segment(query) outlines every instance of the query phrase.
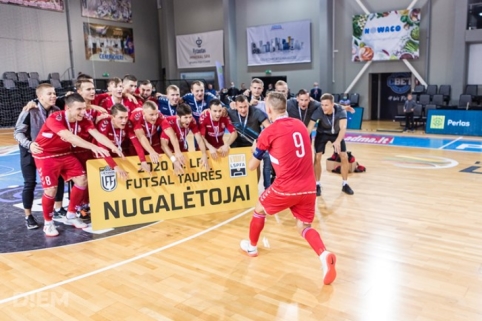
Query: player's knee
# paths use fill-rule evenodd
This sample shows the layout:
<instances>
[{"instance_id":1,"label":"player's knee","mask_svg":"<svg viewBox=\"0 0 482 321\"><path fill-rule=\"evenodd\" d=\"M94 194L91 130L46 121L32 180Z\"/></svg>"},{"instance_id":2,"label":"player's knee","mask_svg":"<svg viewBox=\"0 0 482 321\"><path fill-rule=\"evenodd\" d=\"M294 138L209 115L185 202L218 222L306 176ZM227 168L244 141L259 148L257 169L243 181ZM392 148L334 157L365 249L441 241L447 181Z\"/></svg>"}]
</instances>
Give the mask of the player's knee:
<instances>
[{"instance_id":1,"label":"player's knee","mask_svg":"<svg viewBox=\"0 0 482 321\"><path fill-rule=\"evenodd\" d=\"M84 176L75 177L77 178L73 179L74 184L80 187L85 187L87 184L87 179L86 175L82 175Z\"/></svg>"},{"instance_id":2,"label":"player's knee","mask_svg":"<svg viewBox=\"0 0 482 321\"><path fill-rule=\"evenodd\" d=\"M57 190L57 186L53 187L51 187L44 189L44 194L47 196L51 197L55 197Z\"/></svg>"},{"instance_id":3,"label":"player's knee","mask_svg":"<svg viewBox=\"0 0 482 321\"><path fill-rule=\"evenodd\" d=\"M322 155L322 153L316 153L315 158L315 163L321 163Z\"/></svg>"},{"instance_id":4,"label":"player's knee","mask_svg":"<svg viewBox=\"0 0 482 321\"><path fill-rule=\"evenodd\" d=\"M301 222L303 221L298 220L297 223L297 230L300 235L303 236L303 232L306 228L310 228L311 227L311 223Z\"/></svg>"}]
</instances>

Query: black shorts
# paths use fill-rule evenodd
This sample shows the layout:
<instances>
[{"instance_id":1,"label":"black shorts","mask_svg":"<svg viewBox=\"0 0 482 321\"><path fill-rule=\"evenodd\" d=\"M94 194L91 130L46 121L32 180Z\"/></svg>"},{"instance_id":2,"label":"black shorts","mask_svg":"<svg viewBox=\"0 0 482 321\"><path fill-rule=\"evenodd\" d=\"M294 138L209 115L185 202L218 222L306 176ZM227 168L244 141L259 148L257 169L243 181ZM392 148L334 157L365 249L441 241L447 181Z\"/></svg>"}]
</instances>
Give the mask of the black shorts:
<instances>
[{"instance_id":1,"label":"black shorts","mask_svg":"<svg viewBox=\"0 0 482 321\"><path fill-rule=\"evenodd\" d=\"M334 135L328 134L324 134L316 132L315 143L315 152L318 153L325 153L325 147L328 141L332 143L337 139L338 135L339 134L332 134ZM341 152L346 152L346 145L344 139L342 139L340 145Z\"/></svg>"}]
</instances>

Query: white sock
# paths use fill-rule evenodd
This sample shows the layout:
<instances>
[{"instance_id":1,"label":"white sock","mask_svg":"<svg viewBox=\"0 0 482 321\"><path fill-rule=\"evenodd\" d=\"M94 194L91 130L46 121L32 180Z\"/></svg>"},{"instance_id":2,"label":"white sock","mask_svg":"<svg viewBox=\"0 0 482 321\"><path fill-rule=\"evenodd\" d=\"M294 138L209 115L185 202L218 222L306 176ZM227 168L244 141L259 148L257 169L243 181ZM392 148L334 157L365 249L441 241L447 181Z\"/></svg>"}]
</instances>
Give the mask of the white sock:
<instances>
[{"instance_id":1,"label":"white sock","mask_svg":"<svg viewBox=\"0 0 482 321\"><path fill-rule=\"evenodd\" d=\"M316 184L317 186L321 186L321 181L317 181Z\"/></svg>"},{"instance_id":2,"label":"white sock","mask_svg":"<svg viewBox=\"0 0 482 321\"><path fill-rule=\"evenodd\" d=\"M45 220L44 225L52 225L53 223L53 221L46 221Z\"/></svg>"},{"instance_id":3,"label":"white sock","mask_svg":"<svg viewBox=\"0 0 482 321\"><path fill-rule=\"evenodd\" d=\"M77 213L67 212L66 216L68 220L69 219L73 219L77 217L76 214Z\"/></svg>"},{"instance_id":4,"label":"white sock","mask_svg":"<svg viewBox=\"0 0 482 321\"><path fill-rule=\"evenodd\" d=\"M54 209L55 211L59 211L61 208L62 207L57 207L59 208L55 207Z\"/></svg>"},{"instance_id":5,"label":"white sock","mask_svg":"<svg viewBox=\"0 0 482 321\"><path fill-rule=\"evenodd\" d=\"M343 180L343 182L342 186L348 185L347 184L347 180Z\"/></svg>"}]
</instances>

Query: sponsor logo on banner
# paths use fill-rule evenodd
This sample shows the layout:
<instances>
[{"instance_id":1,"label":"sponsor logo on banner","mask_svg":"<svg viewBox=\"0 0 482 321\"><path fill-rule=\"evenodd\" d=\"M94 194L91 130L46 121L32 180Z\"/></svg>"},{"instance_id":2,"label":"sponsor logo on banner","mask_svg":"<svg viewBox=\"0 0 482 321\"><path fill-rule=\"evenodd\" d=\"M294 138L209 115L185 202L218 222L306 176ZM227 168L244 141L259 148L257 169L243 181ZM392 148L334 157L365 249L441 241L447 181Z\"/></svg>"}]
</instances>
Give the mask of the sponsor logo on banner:
<instances>
[{"instance_id":1,"label":"sponsor logo on banner","mask_svg":"<svg viewBox=\"0 0 482 321\"><path fill-rule=\"evenodd\" d=\"M433 129L444 129L445 125L445 116L441 115L432 115L431 118L430 128Z\"/></svg>"},{"instance_id":2,"label":"sponsor logo on banner","mask_svg":"<svg viewBox=\"0 0 482 321\"><path fill-rule=\"evenodd\" d=\"M111 168L108 166L99 169L100 175L100 179L101 187L104 191L109 192L111 192L115 190L117 186L117 178L115 170Z\"/></svg>"},{"instance_id":3,"label":"sponsor logo on banner","mask_svg":"<svg viewBox=\"0 0 482 321\"><path fill-rule=\"evenodd\" d=\"M387 80L387 84L388 86L394 93L399 94L404 94L410 91L411 87L411 81L410 77L408 77L407 73L394 73L389 76ZM394 100L392 99L394 98L390 97L391 99L389 100Z\"/></svg>"},{"instance_id":4,"label":"sponsor logo on banner","mask_svg":"<svg viewBox=\"0 0 482 321\"><path fill-rule=\"evenodd\" d=\"M247 175L247 171L246 158L244 154L237 154L235 155L229 155L229 159L230 175L231 178L236 177L243 177Z\"/></svg>"},{"instance_id":5,"label":"sponsor logo on banner","mask_svg":"<svg viewBox=\"0 0 482 321\"><path fill-rule=\"evenodd\" d=\"M470 127L470 122L465 122L461 120L455 121L451 119L450 118L447 122L448 127L449 126L453 126L458 127L458 126L463 127Z\"/></svg>"},{"instance_id":6,"label":"sponsor logo on banner","mask_svg":"<svg viewBox=\"0 0 482 321\"><path fill-rule=\"evenodd\" d=\"M128 157L124 160L116 159L117 164L129 173L129 177L125 180L118 180L113 170L105 166L105 161L101 159L88 160L87 169L89 180L89 191L92 214L92 227L95 231L108 228L133 225L188 216L206 214L244 209L254 206L258 196L257 171L247 171L247 159L251 154L251 148L235 148L235 154L215 160L209 159L209 172L202 165L202 152L192 152L184 153L186 160L184 173L178 175L174 172L172 162L163 154L158 163L146 162L150 167L150 175L141 170L138 157Z\"/></svg>"},{"instance_id":7,"label":"sponsor logo on banner","mask_svg":"<svg viewBox=\"0 0 482 321\"><path fill-rule=\"evenodd\" d=\"M216 61L223 65L224 61L223 40L224 42L223 30L209 32L176 36L176 51L178 68L191 68L212 67L216 66Z\"/></svg>"},{"instance_id":8,"label":"sponsor logo on banner","mask_svg":"<svg viewBox=\"0 0 482 321\"><path fill-rule=\"evenodd\" d=\"M347 142L363 143L367 144L386 145L392 144L394 141L394 137L390 137L373 135L365 135L363 134L359 135L347 134L344 139Z\"/></svg>"}]
</instances>

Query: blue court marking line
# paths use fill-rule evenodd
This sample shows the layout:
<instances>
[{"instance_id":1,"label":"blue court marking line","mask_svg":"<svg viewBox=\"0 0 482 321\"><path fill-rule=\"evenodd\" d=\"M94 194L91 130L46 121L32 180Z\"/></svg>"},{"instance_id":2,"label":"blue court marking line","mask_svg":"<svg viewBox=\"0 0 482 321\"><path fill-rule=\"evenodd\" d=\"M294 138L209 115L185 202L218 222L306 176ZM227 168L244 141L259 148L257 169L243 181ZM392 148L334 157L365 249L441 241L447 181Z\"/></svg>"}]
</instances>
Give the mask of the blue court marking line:
<instances>
[{"instance_id":1,"label":"blue court marking line","mask_svg":"<svg viewBox=\"0 0 482 321\"><path fill-rule=\"evenodd\" d=\"M421 137L411 137L403 136L385 135L366 133L360 133L348 132L345 136L345 141L348 143L355 143L390 146L417 148L433 149L472 152L482 152L482 140L464 139L462 136L455 139L451 138Z\"/></svg>"}]
</instances>

